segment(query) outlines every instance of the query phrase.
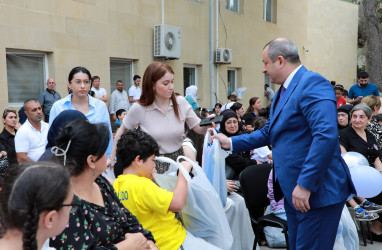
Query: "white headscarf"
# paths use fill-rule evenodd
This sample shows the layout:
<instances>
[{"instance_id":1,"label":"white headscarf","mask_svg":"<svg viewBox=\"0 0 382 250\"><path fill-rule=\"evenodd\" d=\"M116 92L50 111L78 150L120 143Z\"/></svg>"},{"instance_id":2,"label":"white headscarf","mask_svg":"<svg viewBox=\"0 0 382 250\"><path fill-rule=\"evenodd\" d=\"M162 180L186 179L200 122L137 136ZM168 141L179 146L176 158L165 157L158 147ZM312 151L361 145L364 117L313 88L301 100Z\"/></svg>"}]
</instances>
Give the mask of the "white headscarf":
<instances>
[{"instance_id":1,"label":"white headscarf","mask_svg":"<svg viewBox=\"0 0 382 250\"><path fill-rule=\"evenodd\" d=\"M192 85L186 88L186 97L187 95L191 96L196 102L197 96L197 92L198 88L194 85Z\"/></svg>"}]
</instances>

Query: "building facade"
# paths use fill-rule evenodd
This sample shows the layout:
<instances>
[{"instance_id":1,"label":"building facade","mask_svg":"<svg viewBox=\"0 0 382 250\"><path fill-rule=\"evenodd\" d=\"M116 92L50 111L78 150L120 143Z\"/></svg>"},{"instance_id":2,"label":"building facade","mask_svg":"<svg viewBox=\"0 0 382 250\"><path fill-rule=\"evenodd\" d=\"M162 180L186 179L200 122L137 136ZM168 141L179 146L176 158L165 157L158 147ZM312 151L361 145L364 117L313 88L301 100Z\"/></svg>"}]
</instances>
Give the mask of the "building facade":
<instances>
[{"instance_id":1,"label":"building facade","mask_svg":"<svg viewBox=\"0 0 382 250\"><path fill-rule=\"evenodd\" d=\"M25 99L38 96L43 90L48 77L56 78L56 89L63 96L67 95L68 72L75 66L85 66L93 74L101 77L101 86L105 88L109 95L115 88L116 79L124 81L126 90L131 86L133 75L138 74L142 76L147 65L155 60L164 61L173 67L175 74L175 91L183 95L186 86L196 84L199 90L199 106L210 107L212 103L218 102L225 103L227 95L238 88L247 88L241 101L246 107L250 97L258 96L264 99L264 83L268 81L262 72L262 51L265 43L276 37L287 37L297 44L302 62L309 69L320 73L330 80L334 80L348 88L355 83L357 62L357 43L358 5L338 0L211 0L212 4L207 0L12 0L0 0L0 105L2 109L9 107L19 108ZM174 46L180 46L180 59L153 58L154 48L154 25L163 24L180 27L180 41L167 40ZM227 48L231 50L232 62L228 64L213 64L213 76L210 75L210 32L212 32L214 58L216 48ZM213 26L210 30L210 6L213 6ZM211 101L211 82L215 99ZM279 86L272 86L276 91Z\"/></svg>"}]
</instances>

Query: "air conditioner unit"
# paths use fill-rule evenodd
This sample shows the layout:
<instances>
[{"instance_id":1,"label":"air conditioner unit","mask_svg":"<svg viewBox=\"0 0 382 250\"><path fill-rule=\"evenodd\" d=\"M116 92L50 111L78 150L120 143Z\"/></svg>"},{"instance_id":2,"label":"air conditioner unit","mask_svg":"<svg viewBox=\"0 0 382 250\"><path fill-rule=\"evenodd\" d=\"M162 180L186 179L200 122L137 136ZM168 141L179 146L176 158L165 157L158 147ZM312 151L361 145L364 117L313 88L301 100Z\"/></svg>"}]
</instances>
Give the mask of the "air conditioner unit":
<instances>
[{"instance_id":1,"label":"air conditioner unit","mask_svg":"<svg viewBox=\"0 0 382 250\"><path fill-rule=\"evenodd\" d=\"M232 61L232 51L231 49L223 48L217 48L216 52L215 63L220 64L230 64Z\"/></svg>"},{"instance_id":2,"label":"air conditioner unit","mask_svg":"<svg viewBox=\"0 0 382 250\"><path fill-rule=\"evenodd\" d=\"M170 59L179 59L181 55L181 29L182 28L168 25L154 25L154 57L160 57Z\"/></svg>"}]
</instances>

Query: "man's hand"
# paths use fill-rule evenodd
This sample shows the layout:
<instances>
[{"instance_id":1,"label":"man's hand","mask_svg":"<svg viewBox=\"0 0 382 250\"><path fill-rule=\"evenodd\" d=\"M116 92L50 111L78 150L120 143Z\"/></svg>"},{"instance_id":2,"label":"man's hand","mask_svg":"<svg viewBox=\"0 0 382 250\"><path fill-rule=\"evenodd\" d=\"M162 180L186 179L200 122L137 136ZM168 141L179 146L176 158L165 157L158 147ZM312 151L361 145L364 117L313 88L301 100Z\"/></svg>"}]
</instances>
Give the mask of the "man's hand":
<instances>
[{"instance_id":1,"label":"man's hand","mask_svg":"<svg viewBox=\"0 0 382 250\"><path fill-rule=\"evenodd\" d=\"M223 134L222 133L218 133L218 134L212 136L211 138L212 142L214 139L218 139L218 140L220 143L222 148L229 150L231 149L231 142L230 138L229 138Z\"/></svg>"},{"instance_id":2,"label":"man's hand","mask_svg":"<svg viewBox=\"0 0 382 250\"><path fill-rule=\"evenodd\" d=\"M297 184L292 194L292 202L295 208L300 211L302 212L306 212L309 210L310 210L309 200L311 192L312 191L303 188L299 185Z\"/></svg>"}]
</instances>

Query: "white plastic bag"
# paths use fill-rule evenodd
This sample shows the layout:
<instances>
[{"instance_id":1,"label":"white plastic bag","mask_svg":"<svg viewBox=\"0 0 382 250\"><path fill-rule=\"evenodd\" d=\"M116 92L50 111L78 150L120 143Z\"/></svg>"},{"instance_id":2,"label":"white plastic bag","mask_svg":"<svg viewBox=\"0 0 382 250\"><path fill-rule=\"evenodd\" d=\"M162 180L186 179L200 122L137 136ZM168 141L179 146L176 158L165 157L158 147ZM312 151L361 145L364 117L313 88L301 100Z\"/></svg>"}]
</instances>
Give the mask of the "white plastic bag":
<instances>
[{"instance_id":1,"label":"white plastic bag","mask_svg":"<svg viewBox=\"0 0 382 250\"><path fill-rule=\"evenodd\" d=\"M359 248L359 239L357 231L356 226L352 218L346 205L345 205L343 209L340 222L341 221L343 225L342 238L343 236L344 245L347 250L358 250Z\"/></svg>"},{"instance_id":2,"label":"white plastic bag","mask_svg":"<svg viewBox=\"0 0 382 250\"><path fill-rule=\"evenodd\" d=\"M215 189L219 196L223 207L227 206L226 205L227 199L227 187L226 182L225 163L225 159L228 155L228 152L227 152L221 148L220 142L216 139L213 140L212 144L210 143L211 139L211 135L208 130L204 139L203 153L202 160L203 169L207 177L212 185ZM217 133L213 130L215 135Z\"/></svg>"},{"instance_id":3,"label":"white plastic bag","mask_svg":"<svg viewBox=\"0 0 382 250\"><path fill-rule=\"evenodd\" d=\"M165 157L156 157L155 160L170 163L169 170L163 174L154 174L154 177L159 186L173 192L177 181L176 170L178 168L188 182L188 188L187 199L182 211L180 211L185 228L195 236L201 238L210 243L222 249L230 249L233 241L232 234L223 208L221 205L219 197L202 170L196 163L185 157L179 156L177 160L177 163L170 159ZM188 172L179 162L180 159L184 159L192 164L194 177L191 179Z\"/></svg>"}]
</instances>

